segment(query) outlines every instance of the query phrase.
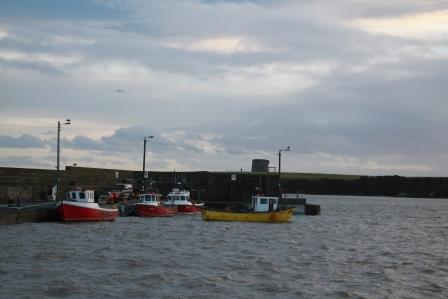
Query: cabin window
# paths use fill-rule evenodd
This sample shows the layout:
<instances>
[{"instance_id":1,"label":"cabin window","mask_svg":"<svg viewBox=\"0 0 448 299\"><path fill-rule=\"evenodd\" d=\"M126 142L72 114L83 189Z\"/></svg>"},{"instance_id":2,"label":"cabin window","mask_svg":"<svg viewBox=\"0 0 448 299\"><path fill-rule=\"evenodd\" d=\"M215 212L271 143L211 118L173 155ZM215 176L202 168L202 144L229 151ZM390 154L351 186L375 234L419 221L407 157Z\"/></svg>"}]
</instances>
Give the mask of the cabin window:
<instances>
[{"instance_id":1,"label":"cabin window","mask_svg":"<svg viewBox=\"0 0 448 299\"><path fill-rule=\"evenodd\" d=\"M260 198L260 204L267 204L268 203L268 199L266 198Z\"/></svg>"},{"instance_id":2,"label":"cabin window","mask_svg":"<svg viewBox=\"0 0 448 299\"><path fill-rule=\"evenodd\" d=\"M81 192L79 193L80 199L85 199L85 193L84 192Z\"/></svg>"},{"instance_id":3,"label":"cabin window","mask_svg":"<svg viewBox=\"0 0 448 299\"><path fill-rule=\"evenodd\" d=\"M273 201L274 204L277 204L277 200L276 197Z\"/></svg>"},{"instance_id":4,"label":"cabin window","mask_svg":"<svg viewBox=\"0 0 448 299\"><path fill-rule=\"evenodd\" d=\"M76 199L76 194L77 193L73 192L71 194L71 199Z\"/></svg>"}]
</instances>

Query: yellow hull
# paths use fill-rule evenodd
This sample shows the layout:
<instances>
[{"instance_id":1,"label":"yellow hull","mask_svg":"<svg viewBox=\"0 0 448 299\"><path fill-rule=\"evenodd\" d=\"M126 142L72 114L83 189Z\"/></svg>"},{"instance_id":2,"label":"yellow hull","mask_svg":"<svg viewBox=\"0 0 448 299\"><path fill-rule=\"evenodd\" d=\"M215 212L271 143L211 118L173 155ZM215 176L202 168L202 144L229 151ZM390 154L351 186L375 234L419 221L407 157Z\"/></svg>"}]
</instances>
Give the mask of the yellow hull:
<instances>
[{"instance_id":1,"label":"yellow hull","mask_svg":"<svg viewBox=\"0 0 448 299\"><path fill-rule=\"evenodd\" d=\"M214 210L202 208L202 220L223 221L234 221L257 222L268 222L272 223L285 222L289 222L293 216L294 208L290 208L278 211L264 212L246 212L232 211Z\"/></svg>"}]
</instances>

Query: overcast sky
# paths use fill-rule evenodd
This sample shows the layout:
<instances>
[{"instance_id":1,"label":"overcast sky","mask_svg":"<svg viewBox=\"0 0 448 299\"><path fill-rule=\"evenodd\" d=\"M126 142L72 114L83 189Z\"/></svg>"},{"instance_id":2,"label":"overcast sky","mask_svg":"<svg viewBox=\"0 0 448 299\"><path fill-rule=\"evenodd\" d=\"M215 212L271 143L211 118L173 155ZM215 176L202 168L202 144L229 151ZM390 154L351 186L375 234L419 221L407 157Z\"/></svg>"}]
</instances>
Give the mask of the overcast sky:
<instances>
[{"instance_id":1,"label":"overcast sky","mask_svg":"<svg viewBox=\"0 0 448 299\"><path fill-rule=\"evenodd\" d=\"M277 166L279 149L290 146L292 150L282 155L282 170L294 172L311 172L374 175L448 176L448 1L389 0L367 1L356 0L278 1L270 0L248 1L163 0L157 1L44 0L40 1L2 0L0 6L0 166L43 168L55 168L57 123L70 117L72 124L61 129L61 163L65 165L141 170L144 136L150 135L147 168L158 170L250 170L252 158L270 159L272 166Z\"/></svg>"}]
</instances>

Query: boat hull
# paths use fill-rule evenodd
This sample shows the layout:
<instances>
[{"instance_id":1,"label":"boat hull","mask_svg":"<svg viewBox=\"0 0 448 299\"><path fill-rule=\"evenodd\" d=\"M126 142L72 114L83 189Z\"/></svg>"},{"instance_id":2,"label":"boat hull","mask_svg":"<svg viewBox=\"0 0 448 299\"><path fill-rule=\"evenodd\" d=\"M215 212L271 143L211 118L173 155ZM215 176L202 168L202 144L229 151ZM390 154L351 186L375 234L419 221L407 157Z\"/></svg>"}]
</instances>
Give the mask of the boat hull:
<instances>
[{"instance_id":1,"label":"boat hull","mask_svg":"<svg viewBox=\"0 0 448 299\"><path fill-rule=\"evenodd\" d=\"M118 209L108 209L99 207L97 203L84 203L72 202L62 201L57 207L56 211L61 221L113 221L118 215Z\"/></svg>"},{"instance_id":2,"label":"boat hull","mask_svg":"<svg viewBox=\"0 0 448 299\"><path fill-rule=\"evenodd\" d=\"M220 210L206 209L202 209L202 219L208 221L232 221L255 222L280 223L285 222L289 222L293 216L294 208L289 208L283 210L267 212L228 211Z\"/></svg>"},{"instance_id":3,"label":"boat hull","mask_svg":"<svg viewBox=\"0 0 448 299\"><path fill-rule=\"evenodd\" d=\"M177 210L176 208L166 207L162 206L150 205L141 204L137 204L136 207L136 212L138 216L143 217L171 217L175 215Z\"/></svg>"},{"instance_id":4,"label":"boat hull","mask_svg":"<svg viewBox=\"0 0 448 299\"><path fill-rule=\"evenodd\" d=\"M201 207L196 205L177 205L177 213L179 214L183 214L188 215L197 214L201 213Z\"/></svg>"}]
</instances>

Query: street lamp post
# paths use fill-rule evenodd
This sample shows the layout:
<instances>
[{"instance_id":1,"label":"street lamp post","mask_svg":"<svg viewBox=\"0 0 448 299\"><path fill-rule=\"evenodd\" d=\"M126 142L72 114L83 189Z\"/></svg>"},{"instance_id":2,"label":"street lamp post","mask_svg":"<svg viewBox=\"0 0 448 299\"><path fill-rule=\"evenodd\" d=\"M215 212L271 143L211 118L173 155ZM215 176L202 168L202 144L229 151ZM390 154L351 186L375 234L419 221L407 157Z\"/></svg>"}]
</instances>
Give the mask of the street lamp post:
<instances>
[{"instance_id":1,"label":"street lamp post","mask_svg":"<svg viewBox=\"0 0 448 299\"><path fill-rule=\"evenodd\" d=\"M59 195L60 177L60 135L61 127L61 123L58 119L57 136L57 173L56 192L56 200L59 200ZM64 125L69 125L71 124L70 119L67 119Z\"/></svg>"},{"instance_id":2,"label":"street lamp post","mask_svg":"<svg viewBox=\"0 0 448 299\"><path fill-rule=\"evenodd\" d=\"M145 174L146 158L146 144L148 140L154 138L154 136L150 135L152 136L145 136L144 139L143 159L143 165L142 182L142 191L145 191L145 182L146 182L145 178Z\"/></svg>"},{"instance_id":3,"label":"street lamp post","mask_svg":"<svg viewBox=\"0 0 448 299\"><path fill-rule=\"evenodd\" d=\"M278 151L278 191L279 195L278 196L280 201L282 197L281 179L281 152L284 151L290 151L290 147L288 145L287 147Z\"/></svg>"}]
</instances>

